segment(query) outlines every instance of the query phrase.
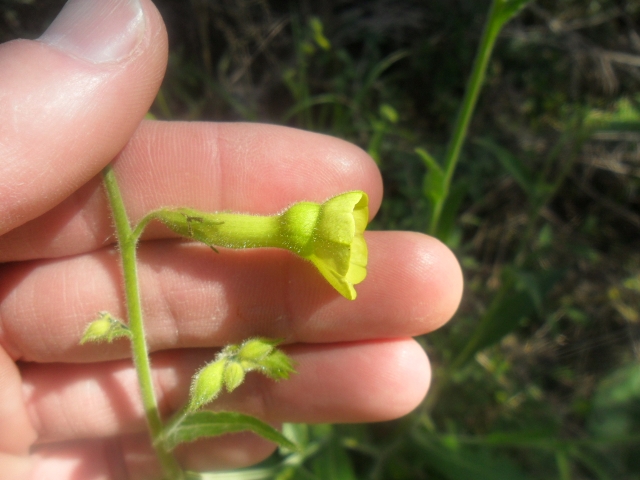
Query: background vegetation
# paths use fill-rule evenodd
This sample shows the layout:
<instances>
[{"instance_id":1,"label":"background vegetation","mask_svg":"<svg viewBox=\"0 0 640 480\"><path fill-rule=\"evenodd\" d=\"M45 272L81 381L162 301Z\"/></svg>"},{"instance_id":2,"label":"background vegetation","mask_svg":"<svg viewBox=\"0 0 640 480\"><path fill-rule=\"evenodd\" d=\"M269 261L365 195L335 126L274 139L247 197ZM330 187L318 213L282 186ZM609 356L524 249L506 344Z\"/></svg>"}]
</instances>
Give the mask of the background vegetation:
<instances>
[{"instance_id":1,"label":"background vegetation","mask_svg":"<svg viewBox=\"0 0 640 480\"><path fill-rule=\"evenodd\" d=\"M505 26L498 41L438 227L431 226L438 162L442 162L491 2L476 0L341 0L286 2L275 0L156 0L170 31L171 55L166 79L152 111L156 118L265 121L309 129L345 138L367 149L382 169L386 189L384 204L372 228L431 231L453 248L464 267L467 292L456 318L440 331L420 339L435 365L431 395L417 411L402 420L374 425L328 426L286 426L306 447L301 454L276 456L258 469L210 478L350 479L640 479L640 42L640 2L636 0L533 0ZM0 0L0 40L37 36L57 13L63 1Z\"/></svg>"}]
</instances>

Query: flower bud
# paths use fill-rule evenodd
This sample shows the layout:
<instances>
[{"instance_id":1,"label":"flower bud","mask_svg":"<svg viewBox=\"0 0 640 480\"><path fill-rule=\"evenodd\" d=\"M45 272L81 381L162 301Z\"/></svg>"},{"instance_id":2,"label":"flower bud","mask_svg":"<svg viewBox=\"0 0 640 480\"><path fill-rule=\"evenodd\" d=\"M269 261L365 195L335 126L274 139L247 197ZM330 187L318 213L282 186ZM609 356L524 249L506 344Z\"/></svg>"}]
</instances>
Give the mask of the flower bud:
<instances>
[{"instance_id":1,"label":"flower bud","mask_svg":"<svg viewBox=\"0 0 640 480\"><path fill-rule=\"evenodd\" d=\"M234 390L243 383L245 376L245 371L239 362L231 361L227 363L224 374L224 382L228 392L232 392Z\"/></svg>"},{"instance_id":2,"label":"flower bud","mask_svg":"<svg viewBox=\"0 0 640 480\"><path fill-rule=\"evenodd\" d=\"M276 345L281 342L262 338L254 338L245 341L239 348L237 355L240 360L251 361L256 361L263 358L272 352Z\"/></svg>"},{"instance_id":3,"label":"flower bud","mask_svg":"<svg viewBox=\"0 0 640 480\"><path fill-rule=\"evenodd\" d=\"M274 350L270 355L260 361L260 366L263 373L267 376L275 380L288 379L291 374L296 372L295 371L292 360L283 352L280 350Z\"/></svg>"},{"instance_id":4,"label":"flower bud","mask_svg":"<svg viewBox=\"0 0 640 480\"><path fill-rule=\"evenodd\" d=\"M197 372L193 377L190 392L190 399L187 411L194 411L215 399L219 394L222 388L225 369L227 363L227 359L221 359L208 364Z\"/></svg>"},{"instance_id":5,"label":"flower bud","mask_svg":"<svg viewBox=\"0 0 640 480\"><path fill-rule=\"evenodd\" d=\"M81 345L87 342L99 342L106 341L110 343L115 339L123 337L130 337L131 333L128 327L107 312L100 312L100 317L89 324L86 329L80 342Z\"/></svg>"}]
</instances>

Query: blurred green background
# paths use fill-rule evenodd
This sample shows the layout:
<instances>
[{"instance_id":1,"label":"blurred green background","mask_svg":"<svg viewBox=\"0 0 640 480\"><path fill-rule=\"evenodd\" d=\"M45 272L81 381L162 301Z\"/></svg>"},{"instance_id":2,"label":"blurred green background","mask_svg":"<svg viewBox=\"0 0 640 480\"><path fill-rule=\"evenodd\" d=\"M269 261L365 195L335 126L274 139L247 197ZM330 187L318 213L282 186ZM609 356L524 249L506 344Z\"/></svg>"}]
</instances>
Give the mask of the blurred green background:
<instances>
[{"instance_id":1,"label":"blurred green background","mask_svg":"<svg viewBox=\"0 0 640 480\"><path fill-rule=\"evenodd\" d=\"M453 249L463 266L467 290L456 318L440 330L419 340L433 360L434 378L430 395L416 411L401 420L374 425L320 426L288 425L285 430L305 446L301 454L282 452L255 469L210 478L475 480L528 479L640 479L640 0L533 0L503 27L487 66L487 75L448 191L438 192L447 150L491 2L476 0L331 0L323 2L263 0L156 0L169 31L171 53L167 75L151 112L157 119L261 121L314 130L347 139L367 150L379 165L385 181L385 201L371 228L433 232ZM64 1L0 0L0 41L40 35ZM433 226L434 205L440 193L443 200L441 218Z\"/></svg>"}]
</instances>

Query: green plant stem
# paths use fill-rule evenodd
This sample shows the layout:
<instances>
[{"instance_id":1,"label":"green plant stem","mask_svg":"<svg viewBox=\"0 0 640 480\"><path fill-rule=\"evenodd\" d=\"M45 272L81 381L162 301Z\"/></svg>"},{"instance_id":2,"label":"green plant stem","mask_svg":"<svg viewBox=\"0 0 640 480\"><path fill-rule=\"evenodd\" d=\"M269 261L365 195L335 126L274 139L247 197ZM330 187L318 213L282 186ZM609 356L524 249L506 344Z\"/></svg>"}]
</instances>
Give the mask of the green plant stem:
<instances>
[{"instance_id":1,"label":"green plant stem","mask_svg":"<svg viewBox=\"0 0 640 480\"><path fill-rule=\"evenodd\" d=\"M159 440L163 431L163 425L158 408L157 400L153 388L148 348L146 343L137 273L136 254L137 237L133 237L131 227L114 173L109 164L103 171L103 178L114 221L121 258L124 279L126 303L130 330L132 335L131 341L133 358L140 387L142 400L152 440L166 477L172 480L180 480L184 478L182 470L174 457L162 444Z\"/></svg>"},{"instance_id":2,"label":"green plant stem","mask_svg":"<svg viewBox=\"0 0 640 480\"><path fill-rule=\"evenodd\" d=\"M448 196L449 189L452 179L468 129L486 73L487 66L497 37L504 23L500 18L499 0L493 0L484 29L481 40L474 62L472 73L469 79L461 107L457 116L451 140L447 148L444 164L444 185L443 194L434 203L429 226L429 233L436 235L443 208Z\"/></svg>"}]
</instances>

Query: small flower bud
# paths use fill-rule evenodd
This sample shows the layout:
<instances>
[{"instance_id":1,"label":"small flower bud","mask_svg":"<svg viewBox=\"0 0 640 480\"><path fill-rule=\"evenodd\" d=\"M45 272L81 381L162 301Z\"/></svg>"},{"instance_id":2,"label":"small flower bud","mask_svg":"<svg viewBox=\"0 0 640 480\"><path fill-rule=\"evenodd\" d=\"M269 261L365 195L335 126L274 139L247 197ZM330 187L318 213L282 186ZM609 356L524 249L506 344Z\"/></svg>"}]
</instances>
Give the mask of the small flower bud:
<instances>
[{"instance_id":1,"label":"small flower bud","mask_svg":"<svg viewBox=\"0 0 640 480\"><path fill-rule=\"evenodd\" d=\"M240 360L249 361L257 361L263 358L272 352L275 347L281 341L277 341L260 338L248 339L241 345L237 355Z\"/></svg>"},{"instance_id":2,"label":"small flower bud","mask_svg":"<svg viewBox=\"0 0 640 480\"><path fill-rule=\"evenodd\" d=\"M130 337L131 333L127 326L107 312L100 312L100 317L89 324L86 329L80 342L81 345L87 342L99 342L106 341L110 343L115 339L123 337Z\"/></svg>"},{"instance_id":3,"label":"small flower bud","mask_svg":"<svg viewBox=\"0 0 640 480\"><path fill-rule=\"evenodd\" d=\"M225 369L227 363L227 359L221 359L208 364L197 372L193 377L190 392L190 399L187 411L195 411L216 398L219 394L222 388Z\"/></svg>"},{"instance_id":4,"label":"small flower bud","mask_svg":"<svg viewBox=\"0 0 640 480\"><path fill-rule=\"evenodd\" d=\"M228 392L232 392L234 390L243 383L245 376L245 371L240 363L234 361L230 361L226 366L224 374L224 382Z\"/></svg>"},{"instance_id":5,"label":"small flower bud","mask_svg":"<svg viewBox=\"0 0 640 480\"><path fill-rule=\"evenodd\" d=\"M275 380L288 379L291 374L296 372L292 361L285 353L280 350L275 350L269 355L260 361L260 365L264 374Z\"/></svg>"}]
</instances>

